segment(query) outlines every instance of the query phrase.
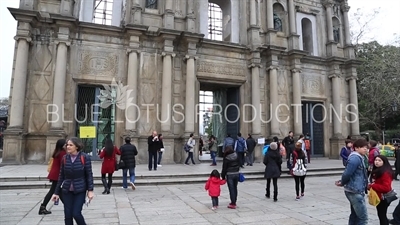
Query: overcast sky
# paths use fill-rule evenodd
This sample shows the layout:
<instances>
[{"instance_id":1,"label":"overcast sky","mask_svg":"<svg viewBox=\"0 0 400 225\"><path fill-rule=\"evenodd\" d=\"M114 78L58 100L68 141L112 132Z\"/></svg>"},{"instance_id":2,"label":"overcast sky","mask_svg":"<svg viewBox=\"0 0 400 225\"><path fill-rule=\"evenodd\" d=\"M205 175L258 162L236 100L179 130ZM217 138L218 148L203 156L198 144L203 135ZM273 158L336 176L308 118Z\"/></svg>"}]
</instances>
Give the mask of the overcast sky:
<instances>
[{"instance_id":1,"label":"overcast sky","mask_svg":"<svg viewBox=\"0 0 400 225\"><path fill-rule=\"evenodd\" d=\"M400 9L400 0L382 0L378 1L374 0L348 0L350 7L350 20L354 22L352 19L354 13L360 8L365 15L372 13L376 9L380 8L380 12L375 20L370 25L372 31L363 39L367 41L374 39L383 44L391 43L394 38L394 34L400 35L400 14L398 10ZM13 55L14 53L14 37L16 33L16 22L9 12L7 7L17 8L19 5L19 0L0 0L0 27L2 31L2 35L0 35L0 48L1 52L0 57L0 97L9 97Z\"/></svg>"}]
</instances>

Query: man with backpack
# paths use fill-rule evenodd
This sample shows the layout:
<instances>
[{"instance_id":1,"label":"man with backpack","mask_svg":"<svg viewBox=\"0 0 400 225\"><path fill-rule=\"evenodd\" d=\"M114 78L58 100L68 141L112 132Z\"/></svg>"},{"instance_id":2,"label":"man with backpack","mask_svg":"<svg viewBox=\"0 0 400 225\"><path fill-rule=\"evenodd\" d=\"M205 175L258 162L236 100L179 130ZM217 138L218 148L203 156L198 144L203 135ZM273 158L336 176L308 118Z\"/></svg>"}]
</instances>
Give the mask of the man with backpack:
<instances>
[{"instance_id":1,"label":"man with backpack","mask_svg":"<svg viewBox=\"0 0 400 225\"><path fill-rule=\"evenodd\" d=\"M238 138L235 143L234 149L236 153L237 153L241 168L244 168L245 159L244 155L247 150L247 146L246 141L241 135L241 133L239 133L237 134Z\"/></svg>"}]
</instances>

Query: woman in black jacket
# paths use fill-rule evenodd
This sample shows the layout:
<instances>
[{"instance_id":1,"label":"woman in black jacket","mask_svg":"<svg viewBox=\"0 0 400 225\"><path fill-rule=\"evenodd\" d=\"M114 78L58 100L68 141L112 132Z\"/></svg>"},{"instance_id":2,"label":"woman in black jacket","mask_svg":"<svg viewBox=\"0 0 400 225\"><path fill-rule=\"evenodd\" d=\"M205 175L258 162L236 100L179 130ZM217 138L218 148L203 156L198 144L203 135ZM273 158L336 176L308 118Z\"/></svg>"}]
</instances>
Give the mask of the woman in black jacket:
<instances>
[{"instance_id":1,"label":"woman in black jacket","mask_svg":"<svg viewBox=\"0 0 400 225\"><path fill-rule=\"evenodd\" d=\"M231 145L225 148L221 175L222 179L226 179L229 191L231 203L227 206L229 207L227 208L236 209L236 204L238 192L237 188L239 179L239 175L240 165L238 157L236 153L233 149Z\"/></svg>"},{"instance_id":2,"label":"woman in black jacket","mask_svg":"<svg viewBox=\"0 0 400 225\"><path fill-rule=\"evenodd\" d=\"M62 190L64 209L65 225L73 225L73 218L78 225L86 225L82 212L82 208L86 198L86 194L90 202L92 200L94 195L93 190L94 187L91 160L85 153L81 152L83 145L79 138L73 137L67 141L67 155L64 156L62 162L57 187L52 198L56 203L59 199L59 195Z\"/></svg>"},{"instance_id":3,"label":"woman in black jacket","mask_svg":"<svg viewBox=\"0 0 400 225\"><path fill-rule=\"evenodd\" d=\"M138 153L137 149L135 145L131 144L131 138L126 136L125 140L125 144L120 147L121 157L120 161L122 161L124 165L122 169L123 177L123 188L126 189L127 187L127 174L129 170L130 181L130 185L133 191L134 190L136 189L134 182L135 182L135 168L136 164L135 157Z\"/></svg>"},{"instance_id":4,"label":"woman in black jacket","mask_svg":"<svg viewBox=\"0 0 400 225\"><path fill-rule=\"evenodd\" d=\"M270 186L271 180L272 178L274 188L274 192L273 199L275 203L277 201L278 189L277 181L281 174L281 169L282 159L280 153L277 149L278 149L278 145L276 142L272 142L269 147L269 149L267 153L264 158L263 162L265 166L265 177L267 180L266 188L266 192L265 196L270 199Z\"/></svg>"}]
</instances>

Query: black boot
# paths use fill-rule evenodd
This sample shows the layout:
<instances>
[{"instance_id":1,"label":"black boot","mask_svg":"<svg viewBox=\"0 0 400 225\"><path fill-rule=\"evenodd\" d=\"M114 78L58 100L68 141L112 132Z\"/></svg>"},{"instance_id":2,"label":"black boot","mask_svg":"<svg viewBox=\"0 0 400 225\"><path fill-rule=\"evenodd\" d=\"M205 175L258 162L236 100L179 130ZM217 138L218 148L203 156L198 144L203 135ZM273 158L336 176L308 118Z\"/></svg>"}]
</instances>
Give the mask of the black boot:
<instances>
[{"instance_id":1,"label":"black boot","mask_svg":"<svg viewBox=\"0 0 400 225\"><path fill-rule=\"evenodd\" d=\"M278 192L276 191L274 191L274 195L273 198L274 202L278 202L277 201Z\"/></svg>"},{"instance_id":2,"label":"black boot","mask_svg":"<svg viewBox=\"0 0 400 225\"><path fill-rule=\"evenodd\" d=\"M268 189L266 189L266 194L264 195L268 198L270 198L270 190Z\"/></svg>"},{"instance_id":3,"label":"black boot","mask_svg":"<svg viewBox=\"0 0 400 225\"><path fill-rule=\"evenodd\" d=\"M102 178L102 183L104 187L104 192L103 190L102 194L106 194L108 192L109 194L109 190L106 179L104 178Z\"/></svg>"},{"instance_id":4,"label":"black boot","mask_svg":"<svg viewBox=\"0 0 400 225\"><path fill-rule=\"evenodd\" d=\"M113 182L112 179L109 178L108 180L108 184L107 185L108 189L107 194L110 194L111 187Z\"/></svg>"},{"instance_id":5,"label":"black boot","mask_svg":"<svg viewBox=\"0 0 400 225\"><path fill-rule=\"evenodd\" d=\"M40 215L44 215L51 214L51 211L46 210L46 206L41 205L39 211L38 215L39 214Z\"/></svg>"}]
</instances>

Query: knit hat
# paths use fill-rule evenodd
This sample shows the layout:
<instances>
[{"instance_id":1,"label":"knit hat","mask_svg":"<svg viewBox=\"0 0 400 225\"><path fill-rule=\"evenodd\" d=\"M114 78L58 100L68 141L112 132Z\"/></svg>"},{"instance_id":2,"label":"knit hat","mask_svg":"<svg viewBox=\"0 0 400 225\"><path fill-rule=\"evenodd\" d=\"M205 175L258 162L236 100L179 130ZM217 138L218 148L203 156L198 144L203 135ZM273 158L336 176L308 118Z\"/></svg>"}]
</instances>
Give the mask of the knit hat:
<instances>
[{"instance_id":1,"label":"knit hat","mask_svg":"<svg viewBox=\"0 0 400 225\"><path fill-rule=\"evenodd\" d=\"M278 146L276 142L272 142L270 145L270 147L272 150L276 150L278 147Z\"/></svg>"}]
</instances>

